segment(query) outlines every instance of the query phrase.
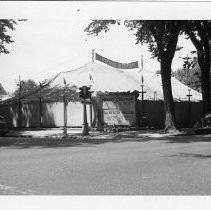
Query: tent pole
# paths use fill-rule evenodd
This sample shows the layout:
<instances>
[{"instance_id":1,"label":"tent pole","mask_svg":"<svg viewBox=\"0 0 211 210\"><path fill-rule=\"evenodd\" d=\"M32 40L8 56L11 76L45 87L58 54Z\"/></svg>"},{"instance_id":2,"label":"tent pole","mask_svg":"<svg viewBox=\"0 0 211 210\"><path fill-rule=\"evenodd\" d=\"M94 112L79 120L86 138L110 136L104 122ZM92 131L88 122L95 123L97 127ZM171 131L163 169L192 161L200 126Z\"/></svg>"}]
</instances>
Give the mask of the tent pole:
<instances>
[{"instance_id":1,"label":"tent pole","mask_svg":"<svg viewBox=\"0 0 211 210\"><path fill-rule=\"evenodd\" d=\"M92 62L96 61L95 60L95 49L92 49Z\"/></svg>"}]
</instances>

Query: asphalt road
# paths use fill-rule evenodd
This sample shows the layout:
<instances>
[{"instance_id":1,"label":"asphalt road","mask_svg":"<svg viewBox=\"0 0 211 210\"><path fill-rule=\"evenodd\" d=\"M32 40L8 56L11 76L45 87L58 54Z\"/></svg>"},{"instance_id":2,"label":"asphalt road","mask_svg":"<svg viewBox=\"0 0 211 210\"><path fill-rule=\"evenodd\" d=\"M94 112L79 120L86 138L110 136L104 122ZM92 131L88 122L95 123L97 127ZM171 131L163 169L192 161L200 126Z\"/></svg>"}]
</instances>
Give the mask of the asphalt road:
<instances>
[{"instance_id":1,"label":"asphalt road","mask_svg":"<svg viewBox=\"0 0 211 210\"><path fill-rule=\"evenodd\" d=\"M173 137L157 139L153 138L130 139L106 141L102 140L67 144L36 144L36 145L20 143L16 144L1 144L2 139L0 139L0 194L3 195L211 195L211 137L199 136L201 137L190 136L188 137Z\"/></svg>"}]
</instances>

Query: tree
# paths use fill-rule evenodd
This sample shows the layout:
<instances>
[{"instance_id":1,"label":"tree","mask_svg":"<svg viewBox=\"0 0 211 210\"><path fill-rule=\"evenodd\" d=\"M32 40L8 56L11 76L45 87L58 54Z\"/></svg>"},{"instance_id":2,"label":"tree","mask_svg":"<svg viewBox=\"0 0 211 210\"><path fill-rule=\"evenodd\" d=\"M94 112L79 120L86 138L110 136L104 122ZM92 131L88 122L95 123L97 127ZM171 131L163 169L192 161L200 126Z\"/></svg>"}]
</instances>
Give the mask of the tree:
<instances>
[{"instance_id":1,"label":"tree","mask_svg":"<svg viewBox=\"0 0 211 210\"><path fill-rule=\"evenodd\" d=\"M202 96L203 110L203 114L207 114L206 113L211 111L211 104L210 81L210 50L209 39L211 36L211 21L203 20L195 20L191 21L185 21L184 30L184 31L188 36L191 40L195 47L197 51L198 62L201 70L201 86Z\"/></svg>"},{"instance_id":2,"label":"tree","mask_svg":"<svg viewBox=\"0 0 211 210\"><path fill-rule=\"evenodd\" d=\"M183 66L183 68L179 68L177 71L173 72L173 76L181 82L191 88L199 92L201 92L201 71L196 57L188 57L189 58L188 60L186 56L185 58L182 58L185 62Z\"/></svg>"},{"instance_id":3,"label":"tree","mask_svg":"<svg viewBox=\"0 0 211 210\"><path fill-rule=\"evenodd\" d=\"M177 49L177 43L179 34L181 30L182 25L182 21L152 20L129 20L124 22L126 27L127 27L131 30L136 30L135 34L137 43L145 43L149 45L149 50L152 54L152 57L157 58L160 62L161 76L163 88L164 101L165 113L165 131L177 130L174 110L174 105L172 93L171 78L171 66L172 60ZM120 24L120 20L93 20L87 27L85 30L88 34L98 35L102 31L108 32L110 24Z\"/></svg>"},{"instance_id":4,"label":"tree","mask_svg":"<svg viewBox=\"0 0 211 210\"><path fill-rule=\"evenodd\" d=\"M5 44L9 44L13 42L12 37L7 33L9 29L10 30L15 30L15 27L14 27L17 23L17 21L21 21L22 20L18 20L16 21L12 19L0 19L0 41L1 39L0 46L0 53L4 53L7 54L10 52L6 49Z\"/></svg>"},{"instance_id":5,"label":"tree","mask_svg":"<svg viewBox=\"0 0 211 210\"><path fill-rule=\"evenodd\" d=\"M39 85L34 81L30 79L28 80L21 80L19 84L17 84L18 88L15 90L14 95L17 96L20 94L23 94L35 89L39 88Z\"/></svg>"},{"instance_id":6,"label":"tree","mask_svg":"<svg viewBox=\"0 0 211 210\"><path fill-rule=\"evenodd\" d=\"M179 69L175 72L174 72L173 76L181 82L191 88L199 92L201 92L201 73L200 68L196 68L196 67L190 70L189 70L182 68Z\"/></svg>"},{"instance_id":7,"label":"tree","mask_svg":"<svg viewBox=\"0 0 211 210\"><path fill-rule=\"evenodd\" d=\"M0 95L6 95L7 93L5 89L4 88L0 82Z\"/></svg>"}]
</instances>

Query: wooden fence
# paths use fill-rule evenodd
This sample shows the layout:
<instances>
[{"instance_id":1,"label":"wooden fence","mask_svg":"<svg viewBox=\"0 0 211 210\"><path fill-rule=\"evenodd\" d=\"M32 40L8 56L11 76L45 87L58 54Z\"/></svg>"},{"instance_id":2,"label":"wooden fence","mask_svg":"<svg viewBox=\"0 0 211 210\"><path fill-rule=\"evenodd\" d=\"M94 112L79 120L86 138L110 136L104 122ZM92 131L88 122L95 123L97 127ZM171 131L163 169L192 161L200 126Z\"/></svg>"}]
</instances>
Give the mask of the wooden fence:
<instances>
[{"instance_id":1,"label":"wooden fence","mask_svg":"<svg viewBox=\"0 0 211 210\"><path fill-rule=\"evenodd\" d=\"M4 116L10 128L11 127L37 128L40 127L46 128L49 127L60 127L64 125L64 106L63 102L43 102L41 107L38 100L37 102L32 102L22 103L20 110L18 103L8 104L0 104L0 115ZM164 127L164 108L163 101L144 101L144 109L143 109L141 101L137 101L137 126L160 127ZM192 125L201 118L202 114L202 104L199 102L190 102L190 104L187 102L175 102L175 112L177 124L181 127L186 127ZM83 107L81 102L69 102L67 108L67 126L72 127L82 126L83 120ZM99 104L95 99L91 110L92 116L92 127L98 127L101 121ZM87 105L87 112L88 122L90 125L90 105ZM142 112L144 111L144 115Z\"/></svg>"}]
</instances>

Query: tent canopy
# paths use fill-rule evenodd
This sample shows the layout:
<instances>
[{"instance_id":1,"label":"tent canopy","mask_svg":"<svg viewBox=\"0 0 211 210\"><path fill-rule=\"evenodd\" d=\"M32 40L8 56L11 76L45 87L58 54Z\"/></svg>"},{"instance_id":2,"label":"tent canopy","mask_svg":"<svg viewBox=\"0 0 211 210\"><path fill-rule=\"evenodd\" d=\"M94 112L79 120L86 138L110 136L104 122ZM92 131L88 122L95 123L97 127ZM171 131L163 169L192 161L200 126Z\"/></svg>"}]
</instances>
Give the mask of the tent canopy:
<instances>
[{"instance_id":1,"label":"tent canopy","mask_svg":"<svg viewBox=\"0 0 211 210\"><path fill-rule=\"evenodd\" d=\"M161 75L149 71L145 69L140 70L139 68L129 69L118 69L102 64L100 64L96 62L90 62L79 68L73 70L62 72L44 82L42 89L38 88L27 93L23 94L22 98L29 101L32 100L38 100L40 95L40 89L43 99L61 100L64 92L65 84L68 94L69 98L77 98L76 94L74 94L76 90L83 86L90 86L94 96L98 92L126 92L141 91L141 86L143 83L143 88L146 92L144 96L145 100L163 100L163 93L162 88ZM187 95L190 89L191 97L191 101L199 101L203 99L200 93L188 87L180 82L176 78L172 77L171 79L172 83L172 87L173 97L175 101L187 101L188 99ZM11 100L18 99L16 98L12 98L5 101ZM139 99L142 98L140 94Z\"/></svg>"}]
</instances>

